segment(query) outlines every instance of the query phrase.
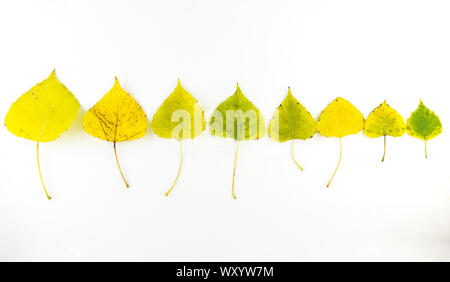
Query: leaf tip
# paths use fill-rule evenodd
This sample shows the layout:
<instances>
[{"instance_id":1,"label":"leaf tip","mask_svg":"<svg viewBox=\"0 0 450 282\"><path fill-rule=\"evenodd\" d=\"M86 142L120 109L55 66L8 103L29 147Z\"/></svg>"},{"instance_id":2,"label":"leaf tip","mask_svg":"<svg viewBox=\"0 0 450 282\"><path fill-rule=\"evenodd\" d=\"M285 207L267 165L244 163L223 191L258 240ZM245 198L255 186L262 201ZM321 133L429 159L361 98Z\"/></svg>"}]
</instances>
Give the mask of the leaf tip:
<instances>
[{"instance_id":1,"label":"leaf tip","mask_svg":"<svg viewBox=\"0 0 450 282\"><path fill-rule=\"evenodd\" d=\"M122 88L121 87L121 86L119 82L119 78L118 80L117 76L115 76L115 80L113 88L116 87Z\"/></svg>"},{"instance_id":2,"label":"leaf tip","mask_svg":"<svg viewBox=\"0 0 450 282\"><path fill-rule=\"evenodd\" d=\"M52 72L50 74L48 78L56 78L56 69L54 68Z\"/></svg>"},{"instance_id":3,"label":"leaf tip","mask_svg":"<svg viewBox=\"0 0 450 282\"><path fill-rule=\"evenodd\" d=\"M292 95L291 89L289 85L288 88L288 95Z\"/></svg>"}]
</instances>

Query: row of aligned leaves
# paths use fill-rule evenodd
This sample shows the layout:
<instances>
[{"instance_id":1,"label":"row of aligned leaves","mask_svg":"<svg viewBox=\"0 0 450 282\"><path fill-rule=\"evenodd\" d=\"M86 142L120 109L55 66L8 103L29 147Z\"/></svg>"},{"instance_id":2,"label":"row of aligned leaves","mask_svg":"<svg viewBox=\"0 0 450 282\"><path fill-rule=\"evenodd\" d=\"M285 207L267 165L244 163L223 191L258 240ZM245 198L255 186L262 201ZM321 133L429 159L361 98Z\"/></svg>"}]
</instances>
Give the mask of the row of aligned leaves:
<instances>
[{"instance_id":1,"label":"row of aligned leaves","mask_svg":"<svg viewBox=\"0 0 450 282\"><path fill-rule=\"evenodd\" d=\"M269 125L269 135L275 142L283 142L291 140L291 156L296 165L303 170L294 157L293 148L295 138L305 140L312 137L316 131L325 136L339 138L340 152L338 164L327 186L329 186L337 171L342 158L342 137L359 132L364 129L364 133L369 137L384 137L384 151L382 161L384 161L386 150L386 136L400 137L405 133L405 128L409 135L425 140L425 154L427 158L426 141L442 133L442 126L438 116L423 105L422 100L405 125L403 117L385 102L371 112L365 121L358 109L345 99L337 98L324 109L317 122L306 109L292 94L289 87L287 96L277 109ZM63 132L67 130L79 112L80 104L71 92L56 78L54 70L48 78L34 86L13 103L6 116L5 123L9 131L18 136L37 141L37 161L40 178L47 198L51 199L46 189L42 176L39 161L39 143L53 141ZM90 135L112 143L118 168L127 188L129 187L120 166L117 154L116 143L141 138L147 131L148 121L145 113L133 97L123 90L116 77L113 88L83 116L83 128ZM180 142L180 164L178 172L172 185L165 195L169 195L175 185L180 174L182 163L182 141L188 138L195 138L205 130L206 124L203 110L192 95L187 92L178 80L177 86L156 112L151 123L152 130L161 138L174 138ZM265 121L259 110L244 96L238 84L235 93L223 102L216 108L210 121L209 127L212 135L236 139L236 149L233 172L232 187L232 194L235 199L234 182L238 152L240 141L262 138L266 135ZM245 113L250 110L256 114L255 119L240 119L233 115L233 127L227 128L227 112ZM179 120L186 117L191 118L191 123L180 124Z\"/></svg>"}]
</instances>

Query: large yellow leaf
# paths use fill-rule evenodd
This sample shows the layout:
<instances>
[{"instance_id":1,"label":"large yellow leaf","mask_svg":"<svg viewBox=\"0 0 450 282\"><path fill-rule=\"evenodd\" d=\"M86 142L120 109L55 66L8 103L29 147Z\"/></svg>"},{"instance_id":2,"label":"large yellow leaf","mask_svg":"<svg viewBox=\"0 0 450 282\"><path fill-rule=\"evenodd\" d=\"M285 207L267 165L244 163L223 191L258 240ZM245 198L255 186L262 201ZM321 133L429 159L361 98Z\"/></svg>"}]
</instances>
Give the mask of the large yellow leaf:
<instances>
[{"instance_id":1,"label":"large yellow leaf","mask_svg":"<svg viewBox=\"0 0 450 282\"><path fill-rule=\"evenodd\" d=\"M37 142L37 157L39 173L43 187L48 199L51 199L45 188L40 169L39 160L39 142L46 142L54 140L60 136L60 134L68 129L77 115L80 107L80 105L72 93L56 78L55 71L53 71L48 78L33 87L12 104L5 118L5 125L10 132L20 137L23 137Z\"/></svg>"},{"instance_id":2,"label":"large yellow leaf","mask_svg":"<svg viewBox=\"0 0 450 282\"><path fill-rule=\"evenodd\" d=\"M179 177L182 165L182 159L183 155L182 150L182 145L181 141L190 138L194 138L201 134L206 127L203 110L192 95L182 87L179 79L175 89L166 99L158 109L152 120L151 126L154 133L160 137L165 138L172 138L180 141L180 164L178 170L178 172L172 185L165 195L168 196L174 187Z\"/></svg>"},{"instance_id":3,"label":"large yellow leaf","mask_svg":"<svg viewBox=\"0 0 450 282\"><path fill-rule=\"evenodd\" d=\"M116 146L117 142L127 141L137 139L145 135L148 125L146 114L133 97L122 89L117 78L115 78L115 83L111 90L87 112L83 119L83 129L89 134L100 139L114 143L114 150L117 164L121 175L127 188L129 187L120 167L117 155Z\"/></svg>"},{"instance_id":4,"label":"large yellow leaf","mask_svg":"<svg viewBox=\"0 0 450 282\"><path fill-rule=\"evenodd\" d=\"M68 129L78 113L80 105L74 95L56 78L55 71L53 71L48 78L33 87L21 96L17 101L13 103L8 112L5 119L5 124L9 131L15 135L39 142L46 142L55 140L60 134Z\"/></svg>"},{"instance_id":5,"label":"large yellow leaf","mask_svg":"<svg viewBox=\"0 0 450 282\"><path fill-rule=\"evenodd\" d=\"M339 97L327 106L320 115L317 124L317 129L320 134L329 137L338 137L340 145L340 154L337 166L330 180L327 185L328 188L336 173L342 158L342 145L341 138L345 136L358 133L364 128L364 121L363 116L358 109L345 99Z\"/></svg>"}]
</instances>

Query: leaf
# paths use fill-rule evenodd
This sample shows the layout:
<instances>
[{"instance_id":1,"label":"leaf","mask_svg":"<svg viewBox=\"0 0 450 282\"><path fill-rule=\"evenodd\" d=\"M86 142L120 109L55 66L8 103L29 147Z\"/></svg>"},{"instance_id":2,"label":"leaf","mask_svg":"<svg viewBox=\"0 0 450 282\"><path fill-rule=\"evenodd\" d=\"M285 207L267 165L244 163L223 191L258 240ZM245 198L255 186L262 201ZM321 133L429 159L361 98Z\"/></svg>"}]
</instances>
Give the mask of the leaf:
<instances>
[{"instance_id":1,"label":"leaf","mask_svg":"<svg viewBox=\"0 0 450 282\"><path fill-rule=\"evenodd\" d=\"M358 109L345 99L338 97L326 107L320 115L317 124L317 129L320 134L329 137L338 137L340 145L340 154L337 166L330 180L326 186L329 187L336 173L341 161L342 155L342 145L341 138L348 135L356 134L362 130L364 126L364 121L363 116Z\"/></svg>"},{"instance_id":2,"label":"leaf","mask_svg":"<svg viewBox=\"0 0 450 282\"><path fill-rule=\"evenodd\" d=\"M275 142L284 142L292 139L291 146L291 155L294 162L302 171L303 169L294 158L293 148L294 140L297 139L305 140L311 138L316 131L316 124L314 119L302 104L293 96L289 86L287 95L274 113L274 116L269 125L269 135Z\"/></svg>"},{"instance_id":3,"label":"leaf","mask_svg":"<svg viewBox=\"0 0 450 282\"><path fill-rule=\"evenodd\" d=\"M51 197L48 194L42 178L39 161L39 143L52 141L58 138L62 133L68 129L79 112L80 104L74 96L56 77L54 70L47 79L39 83L26 92L15 102L11 106L5 118L5 125L9 131L19 137L23 137L37 142L37 159L40 178L47 197L50 201Z\"/></svg>"},{"instance_id":4,"label":"leaf","mask_svg":"<svg viewBox=\"0 0 450 282\"><path fill-rule=\"evenodd\" d=\"M153 132L160 137L165 138L172 138L181 141L190 138L194 138L201 134L205 127L206 123L204 117L204 112L193 96L183 88L179 80L178 83L174 91L170 94L158 109L153 118L151 125Z\"/></svg>"},{"instance_id":5,"label":"leaf","mask_svg":"<svg viewBox=\"0 0 450 282\"><path fill-rule=\"evenodd\" d=\"M167 197L174 187L178 179L181 170L182 162L182 145L181 141L190 138L194 138L201 134L206 127L203 109L200 106L195 98L183 88L179 79L177 86L158 109L153 118L151 125L153 132L160 137L165 138L172 138L180 141L180 164L177 175L173 184L166 194Z\"/></svg>"},{"instance_id":6,"label":"leaf","mask_svg":"<svg viewBox=\"0 0 450 282\"><path fill-rule=\"evenodd\" d=\"M212 135L227 138L225 137L233 138L237 141L257 139L264 137L266 132L264 119L260 112L243 94L238 83L237 88L234 94L219 105L214 112L210 122L210 130Z\"/></svg>"},{"instance_id":7,"label":"leaf","mask_svg":"<svg viewBox=\"0 0 450 282\"><path fill-rule=\"evenodd\" d=\"M226 138L227 137L235 139L237 141L232 184L232 194L234 199L236 199L234 191L234 182L239 144L240 141L245 140L258 139L265 136L266 131L264 119L260 112L243 94L238 83L237 88L234 94L220 104L215 110L210 122L210 130L212 135Z\"/></svg>"},{"instance_id":8,"label":"leaf","mask_svg":"<svg viewBox=\"0 0 450 282\"><path fill-rule=\"evenodd\" d=\"M125 141L134 140L143 137L147 130L148 123L146 115L143 110L132 96L122 89L116 76L115 82L111 90L104 95L102 99L97 102L84 116L83 121L83 128L90 135L114 144L114 152L119 171L124 181L127 188L130 188L122 172L117 156L116 143Z\"/></svg>"},{"instance_id":9,"label":"leaf","mask_svg":"<svg viewBox=\"0 0 450 282\"><path fill-rule=\"evenodd\" d=\"M364 132L368 137L373 138L384 136L384 151L383 156L381 161L383 162L385 158L386 148L386 136L399 137L404 135L406 126L403 118L396 110L392 108L385 101L381 104L370 113L365 122Z\"/></svg>"},{"instance_id":10,"label":"leaf","mask_svg":"<svg viewBox=\"0 0 450 282\"><path fill-rule=\"evenodd\" d=\"M407 121L407 127L406 129L409 135L423 140L425 141L425 156L427 159L427 141L441 134L442 130L442 125L440 120L438 116L434 112L429 110L423 103L420 99L420 103L417 109L410 116Z\"/></svg>"}]
</instances>

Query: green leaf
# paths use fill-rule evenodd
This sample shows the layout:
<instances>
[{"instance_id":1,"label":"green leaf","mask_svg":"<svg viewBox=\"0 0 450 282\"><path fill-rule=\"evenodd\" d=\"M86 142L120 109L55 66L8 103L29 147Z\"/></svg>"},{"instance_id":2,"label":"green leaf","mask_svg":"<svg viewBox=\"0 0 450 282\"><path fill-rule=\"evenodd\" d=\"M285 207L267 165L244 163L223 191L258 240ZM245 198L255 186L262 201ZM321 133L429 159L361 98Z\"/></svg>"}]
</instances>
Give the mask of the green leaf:
<instances>
[{"instance_id":1,"label":"green leaf","mask_svg":"<svg viewBox=\"0 0 450 282\"><path fill-rule=\"evenodd\" d=\"M427 158L427 141L441 134L442 130L442 125L440 120L438 116L434 112L430 110L425 106L420 99L420 103L417 109L410 116L407 121L407 133L411 136L421 139L425 141L425 157Z\"/></svg>"},{"instance_id":2,"label":"green leaf","mask_svg":"<svg viewBox=\"0 0 450 282\"><path fill-rule=\"evenodd\" d=\"M237 84L236 92L217 107L214 112L210 122L210 128L211 134L216 136L233 138L238 141L263 138L266 132L264 119L259 110L246 98Z\"/></svg>"},{"instance_id":3,"label":"green leaf","mask_svg":"<svg viewBox=\"0 0 450 282\"><path fill-rule=\"evenodd\" d=\"M302 171L303 169L294 158L293 147L294 139L306 140L312 137L316 131L316 124L314 119L310 113L306 109L292 94L290 88L288 88L288 93L286 97L275 111L274 116L269 125L269 134L272 139L277 142L284 142L292 139L291 148L291 155L294 162Z\"/></svg>"},{"instance_id":4,"label":"green leaf","mask_svg":"<svg viewBox=\"0 0 450 282\"><path fill-rule=\"evenodd\" d=\"M385 158L386 148L386 136L399 137L404 135L406 126L403 118L396 110L392 108L385 101L381 104L370 113L365 122L364 132L368 137L373 138L384 136L384 151L383 156L381 161L383 162Z\"/></svg>"},{"instance_id":5,"label":"green leaf","mask_svg":"<svg viewBox=\"0 0 450 282\"><path fill-rule=\"evenodd\" d=\"M171 187L165 194L167 197L174 187L179 177L182 165L182 157L183 157L181 140L190 138L194 138L201 134L206 127L203 109L200 106L195 98L183 88L179 79L177 86L173 92L169 95L154 115L151 125L153 132L160 137L165 138L172 138L180 141L180 163L177 175Z\"/></svg>"},{"instance_id":6,"label":"green leaf","mask_svg":"<svg viewBox=\"0 0 450 282\"><path fill-rule=\"evenodd\" d=\"M239 141L254 139L258 139L265 136L266 131L264 119L260 112L243 94L237 83L236 92L217 107L214 112L210 122L210 131L212 135L226 138L227 137L237 140L233 173L232 188L232 194L234 199L236 199L234 191L234 183L239 145Z\"/></svg>"}]
</instances>

